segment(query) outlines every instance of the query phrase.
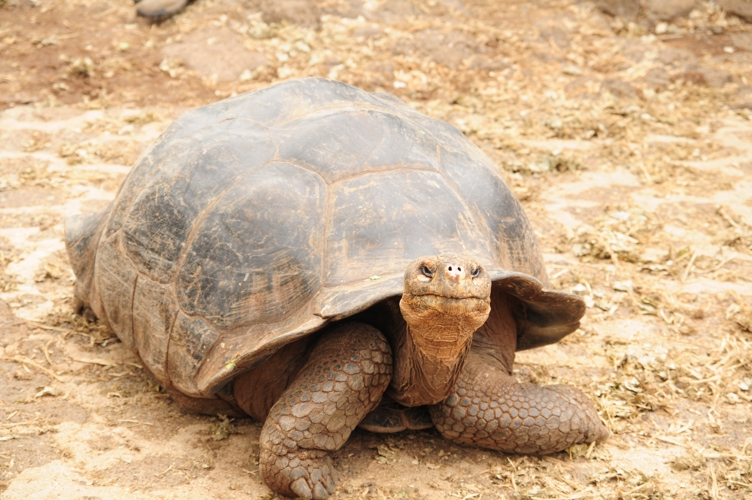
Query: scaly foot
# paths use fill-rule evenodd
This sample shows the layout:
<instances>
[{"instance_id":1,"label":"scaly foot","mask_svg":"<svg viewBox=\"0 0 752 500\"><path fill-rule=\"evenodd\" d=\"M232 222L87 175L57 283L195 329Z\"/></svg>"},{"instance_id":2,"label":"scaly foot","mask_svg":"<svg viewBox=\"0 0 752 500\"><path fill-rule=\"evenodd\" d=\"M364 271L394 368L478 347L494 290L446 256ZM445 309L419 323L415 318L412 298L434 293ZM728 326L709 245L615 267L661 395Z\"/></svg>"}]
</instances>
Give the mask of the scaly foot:
<instances>
[{"instance_id":1,"label":"scaly foot","mask_svg":"<svg viewBox=\"0 0 752 500\"><path fill-rule=\"evenodd\" d=\"M311 351L309 359L277 402L273 405L265 422L260 437L260 467L263 478L269 487L284 495L320 500L326 499L334 491L335 475L328 453L342 446L363 417L377 406L391 379L392 369L391 348L382 333L370 326L359 323L345 323L324 334Z\"/></svg>"},{"instance_id":2,"label":"scaly foot","mask_svg":"<svg viewBox=\"0 0 752 500\"><path fill-rule=\"evenodd\" d=\"M592 442L606 439L610 434L601 421L594 406L585 394L573 387L558 385L540 387L533 384L521 384L503 370L485 363L482 358L471 354L453 392L444 402L431 407L431 416L437 428L444 437L455 442L474 445L511 453L542 455L561 451L575 444Z\"/></svg>"}]
</instances>

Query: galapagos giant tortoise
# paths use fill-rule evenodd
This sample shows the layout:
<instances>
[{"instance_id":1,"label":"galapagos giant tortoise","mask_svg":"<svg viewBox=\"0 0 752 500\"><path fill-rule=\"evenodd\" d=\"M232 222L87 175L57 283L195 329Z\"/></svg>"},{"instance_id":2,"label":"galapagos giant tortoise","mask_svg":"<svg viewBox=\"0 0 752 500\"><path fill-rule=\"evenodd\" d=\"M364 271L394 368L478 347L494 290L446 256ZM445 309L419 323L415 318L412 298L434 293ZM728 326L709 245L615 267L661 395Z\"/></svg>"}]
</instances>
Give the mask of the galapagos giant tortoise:
<instances>
[{"instance_id":1,"label":"galapagos giant tortoise","mask_svg":"<svg viewBox=\"0 0 752 500\"><path fill-rule=\"evenodd\" d=\"M313 78L281 83L185 113L152 144L127 176L114 202L101 213L69 219L66 231L67 248L77 279L75 294L79 310L92 313L138 353L144 365L180 404L201 412L243 412L264 423L260 439L260 467L265 483L281 494L322 500L334 492L335 475L328 454L341 447L356 426L384 432L433 426L450 441L514 453L547 454L609 435L588 398L576 388L560 385L542 387L518 383L511 374L515 351L553 343L577 329L585 308L578 296L549 290L537 239L519 204L491 161L453 126L417 113L392 95L366 92L342 83Z\"/></svg>"}]
</instances>

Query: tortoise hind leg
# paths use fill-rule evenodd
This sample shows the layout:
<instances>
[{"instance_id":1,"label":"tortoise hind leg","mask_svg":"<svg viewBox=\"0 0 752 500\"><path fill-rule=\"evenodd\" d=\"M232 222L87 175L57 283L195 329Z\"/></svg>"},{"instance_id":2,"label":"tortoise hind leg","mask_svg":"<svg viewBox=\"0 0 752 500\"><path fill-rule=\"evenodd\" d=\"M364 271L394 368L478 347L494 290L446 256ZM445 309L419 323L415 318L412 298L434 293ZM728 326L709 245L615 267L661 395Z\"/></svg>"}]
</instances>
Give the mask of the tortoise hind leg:
<instances>
[{"instance_id":1,"label":"tortoise hind leg","mask_svg":"<svg viewBox=\"0 0 752 500\"><path fill-rule=\"evenodd\" d=\"M432 419L443 436L452 441L512 453L543 455L561 451L575 444L592 442L606 439L610 434L600 420L592 402L578 389L563 385L555 385L542 387L531 384L520 384L504 370L493 366L471 352L452 394L443 402L430 408Z\"/></svg>"},{"instance_id":2,"label":"tortoise hind leg","mask_svg":"<svg viewBox=\"0 0 752 500\"><path fill-rule=\"evenodd\" d=\"M320 500L328 498L334 491L335 474L328 453L340 448L363 417L377 406L390 381L392 373L391 349L383 334L371 326L359 323L346 323L337 326L323 335L311 350L308 360L290 385L271 409L262 429L260 440L260 467L263 478L269 487L284 495Z\"/></svg>"},{"instance_id":3,"label":"tortoise hind leg","mask_svg":"<svg viewBox=\"0 0 752 500\"><path fill-rule=\"evenodd\" d=\"M92 320L97 317L91 310L90 305L92 301L90 296L91 292L97 250L100 238L110 214L111 205L100 212L91 214L70 216L65 222L65 243L72 268L76 276L76 283L74 293L74 307L77 313L83 314L87 320Z\"/></svg>"}]
</instances>

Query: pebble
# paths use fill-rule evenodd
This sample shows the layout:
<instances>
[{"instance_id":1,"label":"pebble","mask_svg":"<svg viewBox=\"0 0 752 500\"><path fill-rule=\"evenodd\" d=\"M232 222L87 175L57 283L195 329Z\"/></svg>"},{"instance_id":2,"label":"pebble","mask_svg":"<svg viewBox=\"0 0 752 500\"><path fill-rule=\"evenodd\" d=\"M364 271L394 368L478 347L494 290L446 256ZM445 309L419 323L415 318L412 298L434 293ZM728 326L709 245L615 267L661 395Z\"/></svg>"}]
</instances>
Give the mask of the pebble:
<instances>
[{"instance_id":1,"label":"pebble","mask_svg":"<svg viewBox=\"0 0 752 500\"><path fill-rule=\"evenodd\" d=\"M595 3L598 9L605 13L613 16L620 17L630 20L636 19L640 11L640 0L596 0Z\"/></svg>"},{"instance_id":2,"label":"pebble","mask_svg":"<svg viewBox=\"0 0 752 500\"><path fill-rule=\"evenodd\" d=\"M738 16L748 22L752 22L752 2L745 0L717 0L716 3L724 10L728 13Z\"/></svg>"},{"instance_id":3,"label":"pebble","mask_svg":"<svg viewBox=\"0 0 752 500\"><path fill-rule=\"evenodd\" d=\"M678 77L696 84L703 85L713 88L722 88L725 84L733 82L733 78L731 74L724 70L717 68L697 63L689 63L683 68Z\"/></svg>"},{"instance_id":4,"label":"pebble","mask_svg":"<svg viewBox=\"0 0 752 500\"><path fill-rule=\"evenodd\" d=\"M649 18L653 20L664 21L670 21L688 15L697 5L697 0L645 0L645 6L646 12Z\"/></svg>"},{"instance_id":5,"label":"pebble","mask_svg":"<svg viewBox=\"0 0 752 500\"><path fill-rule=\"evenodd\" d=\"M633 284L631 280L628 280L624 281L618 281L614 282L613 287L614 291L628 292L632 292L633 290Z\"/></svg>"}]
</instances>

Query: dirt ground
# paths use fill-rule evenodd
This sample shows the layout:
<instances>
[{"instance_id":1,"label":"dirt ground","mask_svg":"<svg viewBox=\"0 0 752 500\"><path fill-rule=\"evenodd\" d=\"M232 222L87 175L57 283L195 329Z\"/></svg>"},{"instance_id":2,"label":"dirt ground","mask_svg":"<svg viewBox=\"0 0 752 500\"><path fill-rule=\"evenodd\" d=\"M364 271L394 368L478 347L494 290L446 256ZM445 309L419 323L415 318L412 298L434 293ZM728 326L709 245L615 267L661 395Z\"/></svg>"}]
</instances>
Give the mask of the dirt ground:
<instances>
[{"instance_id":1,"label":"dirt ground","mask_svg":"<svg viewBox=\"0 0 752 500\"><path fill-rule=\"evenodd\" d=\"M752 492L752 26L710 2L696 1L694 10L667 21L647 7L615 18L605 13L636 2L469 0L303 0L198 0L177 16L158 25L136 17L128 0L0 0L0 297L0 499L190 499L275 498L259 478L257 463L259 423L185 414L146 376L136 357L107 331L72 315L73 276L63 247L64 218L105 206L144 147L184 110L288 78L315 74L398 95L416 109L457 126L494 159L523 204L541 239L553 287L582 295L589 306L582 328L559 344L519 354L517 368L520 378L544 384L566 382L590 394L613 435L607 442L542 458L515 456L451 445L432 430L381 436L357 430L334 458L340 479L336 499L534 499L751 498Z\"/></svg>"}]
</instances>

